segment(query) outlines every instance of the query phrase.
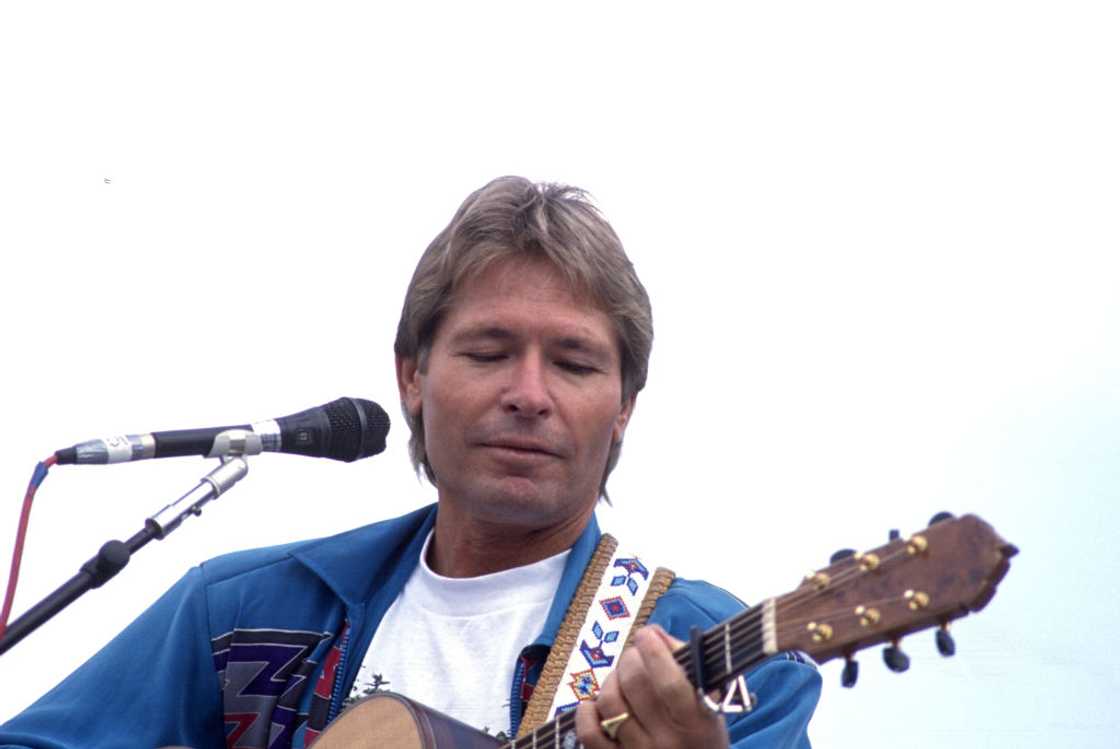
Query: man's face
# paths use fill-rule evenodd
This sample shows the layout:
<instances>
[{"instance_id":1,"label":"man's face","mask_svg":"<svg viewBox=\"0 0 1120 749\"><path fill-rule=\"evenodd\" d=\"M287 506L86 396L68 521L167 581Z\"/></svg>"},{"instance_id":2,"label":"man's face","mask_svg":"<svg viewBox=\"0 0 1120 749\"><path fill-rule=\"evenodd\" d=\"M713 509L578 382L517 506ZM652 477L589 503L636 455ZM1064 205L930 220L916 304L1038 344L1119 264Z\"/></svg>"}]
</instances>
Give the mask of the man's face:
<instances>
[{"instance_id":1,"label":"man's face","mask_svg":"<svg viewBox=\"0 0 1120 749\"><path fill-rule=\"evenodd\" d=\"M423 373L413 360L398 360L398 377L405 408L423 418L427 453L437 478L441 504L450 502L477 520L541 530L592 512L611 445L621 440L634 400L622 403L620 357L614 330L606 314L572 292L563 276L545 261L500 261L462 285L434 337Z\"/></svg>"}]
</instances>

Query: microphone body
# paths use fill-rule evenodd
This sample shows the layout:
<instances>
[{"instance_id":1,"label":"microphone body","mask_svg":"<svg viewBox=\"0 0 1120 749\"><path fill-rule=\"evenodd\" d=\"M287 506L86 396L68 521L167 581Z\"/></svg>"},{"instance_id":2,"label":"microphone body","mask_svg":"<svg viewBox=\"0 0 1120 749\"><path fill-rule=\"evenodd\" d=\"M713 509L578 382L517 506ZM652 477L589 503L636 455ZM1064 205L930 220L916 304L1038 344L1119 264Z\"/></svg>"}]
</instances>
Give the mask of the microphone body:
<instances>
[{"instance_id":1,"label":"microphone body","mask_svg":"<svg viewBox=\"0 0 1120 749\"><path fill-rule=\"evenodd\" d=\"M105 464L156 458L196 455L220 458L231 446L230 440L215 440L219 434L228 430L248 430L259 438L262 450L329 458L348 462L383 452L390 424L388 415L378 404L363 399L341 398L332 402L287 416L255 423L198 429L176 430L117 436L83 442L55 453L59 464Z\"/></svg>"}]
</instances>

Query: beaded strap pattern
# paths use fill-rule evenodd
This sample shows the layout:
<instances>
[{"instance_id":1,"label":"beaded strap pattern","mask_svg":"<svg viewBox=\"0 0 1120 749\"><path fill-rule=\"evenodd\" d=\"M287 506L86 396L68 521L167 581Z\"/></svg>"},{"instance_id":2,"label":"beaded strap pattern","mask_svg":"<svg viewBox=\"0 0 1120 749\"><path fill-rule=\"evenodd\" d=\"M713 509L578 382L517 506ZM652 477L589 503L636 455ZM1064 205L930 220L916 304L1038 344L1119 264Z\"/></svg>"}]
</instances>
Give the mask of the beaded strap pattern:
<instances>
[{"instance_id":1,"label":"beaded strap pattern","mask_svg":"<svg viewBox=\"0 0 1120 749\"><path fill-rule=\"evenodd\" d=\"M675 575L670 570L659 568L653 573L637 556L619 553L617 540L605 533L586 569L558 632L520 726L518 737L525 736L537 727L574 708L582 701L594 699L623 649L649 617L658 597L667 590Z\"/></svg>"}]
</instances>

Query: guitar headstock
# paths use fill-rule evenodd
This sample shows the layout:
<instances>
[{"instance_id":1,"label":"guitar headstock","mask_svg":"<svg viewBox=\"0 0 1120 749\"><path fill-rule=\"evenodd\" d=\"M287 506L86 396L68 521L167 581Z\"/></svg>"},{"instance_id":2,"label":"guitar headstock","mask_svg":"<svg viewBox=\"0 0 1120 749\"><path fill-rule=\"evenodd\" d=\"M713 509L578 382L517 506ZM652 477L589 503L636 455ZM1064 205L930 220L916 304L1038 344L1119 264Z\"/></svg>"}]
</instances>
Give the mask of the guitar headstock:
<instances>
[{"instance_id":1,"label":"guitar headstock","mask_svg":"<svg viewBox=\"0 0 1120 749\"><path fill-rule=\"evenodd\" d=\"M778 650L803 650L820 663L884 642L896 642L904 635L931 627L947 626L950 621L982 609L995 594L996 586L1009 569L1009 560L1018 550L999 536L986 522L972 514L955 519L943 520L914 535L847 558L808 575L797 589L778 598L774 605L774 623Z\"/></svg>"}]
</instances>

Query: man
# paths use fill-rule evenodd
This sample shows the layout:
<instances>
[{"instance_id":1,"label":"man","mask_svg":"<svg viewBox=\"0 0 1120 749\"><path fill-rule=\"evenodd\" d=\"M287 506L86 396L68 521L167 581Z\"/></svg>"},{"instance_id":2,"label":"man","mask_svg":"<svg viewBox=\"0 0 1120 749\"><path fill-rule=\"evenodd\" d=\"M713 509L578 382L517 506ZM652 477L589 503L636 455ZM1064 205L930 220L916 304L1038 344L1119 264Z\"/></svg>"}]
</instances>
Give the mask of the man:
<instances>
[{"instance_id":1,"label":"man","mask_svg":"<svg viewBox=\"0 0 1120 749\"><path fill-rule=\"evenodd\" d=\"M577 736L585 747L807 747L806 726L819 692L819 675L797 656L781 654L747 675L758 706L728 722L702 700L671 653L694 625L705 629L741 610L737 599L706 583L676 579L653 605L649 620L619 656L581 644L588 659L614 668L600 683L589 669L582 683L542 685L562 628L583 578L603 547L594 516L645 378L653 331L648 299L614 232L579 191L506 176L473 193L423 254L407 292L395 346L401 402L410 427L412 459L438 489L436 506L327 539L229 555L200 565L70 678L0 730L3 746L82 746L302 747L314 740L351 698L382 689L397 691L481 729L513 736L529 711L536 715L547 690L574 705ZM625 586L645 567L625 559ZM615 641L600 627L599 644Z\"/></svg>"}]
</instances>

